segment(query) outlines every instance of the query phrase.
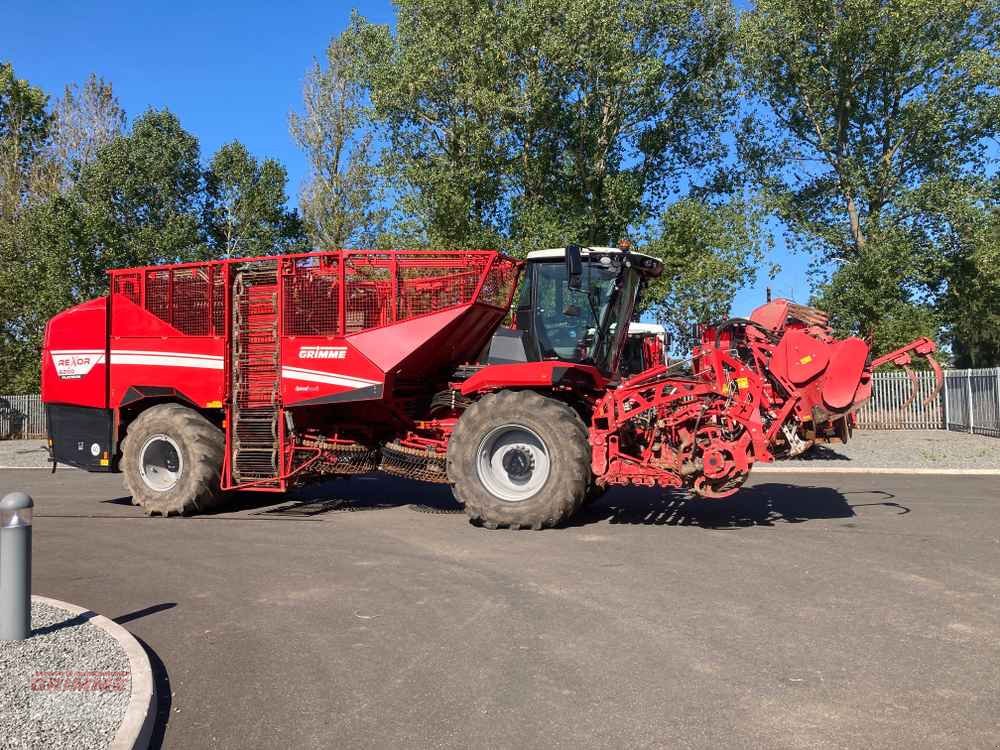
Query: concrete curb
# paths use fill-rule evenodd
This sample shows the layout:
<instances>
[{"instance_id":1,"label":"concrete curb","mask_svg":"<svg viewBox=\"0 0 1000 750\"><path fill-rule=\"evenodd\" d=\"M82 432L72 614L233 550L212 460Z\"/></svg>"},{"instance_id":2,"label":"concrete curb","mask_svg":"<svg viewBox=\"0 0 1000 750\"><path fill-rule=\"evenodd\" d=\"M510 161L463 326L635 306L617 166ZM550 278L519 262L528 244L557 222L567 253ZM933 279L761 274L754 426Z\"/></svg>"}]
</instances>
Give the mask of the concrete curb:
<instances>
[{"instance_id":1,"label":"concrete curb","mask_svg":"<svg viewBox=\"0 0 1000 750\"><path fill-rule=\"evenodd\" d=\"M131 696L122 722L109 746L109 750L147 750L151 739L156 717L156 695L150 662L144 649L130 632L105 616L63 601L39 595L32 595L32 599L56 608L64 609L76 616L90 615L88 621L103 630L120 644L126 653L129 661L131 677Z\"/></svg>"},{"instance_id":2,"label":"concrete curb","mask_svg":"<svg viewBox=\"0 0 1000 750\"><path fill-rule=\"evenodd\" d=\"M936 475L959 476L1000 476L1000 469L972 469L932 468L852 467L822 466L810 466L807 462L797 466L779 466L767 464L755 464L751 470L751 476L758 474L842 474L901 475Z\"/></svg>"}]
</instances>

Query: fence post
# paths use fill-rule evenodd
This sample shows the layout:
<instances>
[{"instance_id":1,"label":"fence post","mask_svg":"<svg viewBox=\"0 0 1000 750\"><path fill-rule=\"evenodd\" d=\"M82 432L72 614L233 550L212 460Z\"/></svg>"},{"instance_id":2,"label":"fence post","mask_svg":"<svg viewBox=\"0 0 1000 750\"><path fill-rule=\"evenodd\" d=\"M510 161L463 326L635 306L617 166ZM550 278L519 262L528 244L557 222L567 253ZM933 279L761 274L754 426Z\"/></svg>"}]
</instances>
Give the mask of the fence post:
<instances>
[{"instance_id":1,"label":"fence post","mask_svg":"<svg viewBox=\"0 0 1000 750\"><path fill-rule=\"evenodd\" d=\"M971 381L972 379L971 371L966 371L966 378L968 406L969 430L969 434L974 434L974 416L973 401Z\"/></svg>"},{"instance_id":2,"label":"fence post","mask_svg":"<svg viewBox=\"0 0 1000 750\"><path fill-rule=\"evenodd\" d=\"M996 407L997 418L996 427L998 431L996 436L1000 437L1000 367L995 368L996 384L996 396L994 400Z\"/></svg>"},{"instance_id":3,"label":"fence post","mask_svg":"<svg viewBox=\"0 0 1000 750\"><path fill-rule=\"evenodd\" d=\"M943 382L942 387L944 399L944 427L945 431L950 430L949 417L949 400L948 375L950 371L945 371L943 374Z\"/></svg>"}]
</instances>

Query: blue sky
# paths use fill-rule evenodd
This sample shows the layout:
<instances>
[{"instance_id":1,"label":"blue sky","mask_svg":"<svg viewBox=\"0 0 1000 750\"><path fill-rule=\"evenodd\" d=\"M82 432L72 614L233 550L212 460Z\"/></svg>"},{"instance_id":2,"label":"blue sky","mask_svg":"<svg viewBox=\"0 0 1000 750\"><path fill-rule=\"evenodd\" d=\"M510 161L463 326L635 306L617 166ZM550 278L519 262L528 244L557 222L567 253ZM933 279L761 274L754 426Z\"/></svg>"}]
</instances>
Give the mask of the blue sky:
<instances>
[{"instance_id":1,"label":"blue sky","mask_svg":"<svg viewBox=\"0 0 1000 750\"><path fill-rule=\"evenodd\" d=\"M0 29L0 59L11 61L17 74L57 96L69 82L83 82L92 71L109 81L130 118L150 107L168 108L178 115L184 127L199 139L206 158L227 141L239 139L258 157L277 157L289 170L289 194L294 198L306 173L305 159L288 134L288 113L299 106L302 76L313 59L322 55L329 39L345 27L353 7L374 22L390 22L394 14L389 0L348 4L312 1L285 4L253 2L191 2L184 0L154 5L117 0L99 3L52 1L11 4L4 10L5 24ZM771 262L778 262L784 270L773 282L761 277L753 287L740 291L734 304L734 314L744 314L764 300L764 288L770 283L777 293L807 301L806 257L785 252L781 242Z\"/></svg>"}]
</instances>

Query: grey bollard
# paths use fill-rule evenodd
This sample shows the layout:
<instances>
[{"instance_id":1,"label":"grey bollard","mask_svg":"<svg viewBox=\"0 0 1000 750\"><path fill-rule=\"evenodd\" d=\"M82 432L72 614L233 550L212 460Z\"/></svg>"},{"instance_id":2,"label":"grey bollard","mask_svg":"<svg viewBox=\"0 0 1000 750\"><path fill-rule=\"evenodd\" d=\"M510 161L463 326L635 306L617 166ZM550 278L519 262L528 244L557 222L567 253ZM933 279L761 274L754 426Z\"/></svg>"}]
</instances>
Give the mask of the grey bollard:
<instances>
[{"instance_id":1,"label":"grey bollard","mask_svg":"<svg viewBox=\"0 0 1000 750\"><path fill-rule=\"evenodd\" d=\"M23 640L29 637L31 632L31 541L33 501L27 494L20 492L7 494L0 502L0 640Z\"/></svg>"}]
</instances>

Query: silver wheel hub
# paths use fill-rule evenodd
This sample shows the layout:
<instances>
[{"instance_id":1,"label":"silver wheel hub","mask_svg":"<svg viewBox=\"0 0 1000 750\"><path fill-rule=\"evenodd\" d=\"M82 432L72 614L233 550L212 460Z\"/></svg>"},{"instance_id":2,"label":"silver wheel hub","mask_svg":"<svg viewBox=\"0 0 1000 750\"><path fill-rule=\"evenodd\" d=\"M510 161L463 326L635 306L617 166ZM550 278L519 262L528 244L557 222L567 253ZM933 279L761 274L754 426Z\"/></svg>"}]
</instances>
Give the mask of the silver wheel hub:
<instances>
[{"instance_id":1,"label":"silver wheel hub","mask_svg":"<svg viewBox=\"0 0 1000 750\"><path fill-rule=\"evenodd\" d=\"M476 467L479 480L490 493L507 502L519 502L533 497L546 484L551 468L549 453L544 441L533 431L520 425L504 425L489 432L482 440L477 451Z\"/></svg>"},{"instance_id":2,"label":"silver wheel hub","mask_svg":"<svg viewBox=\"0 0 1000 750\"><path fill-rule=\"evenodd\" d=\"M150 436L143 444L139 454L139 470L142 481L150 489L157 492L166 492L176 486L183 470L183 459L181 451L177 444L171 437L161 434Z\"/></svg>"}]
</instances>

